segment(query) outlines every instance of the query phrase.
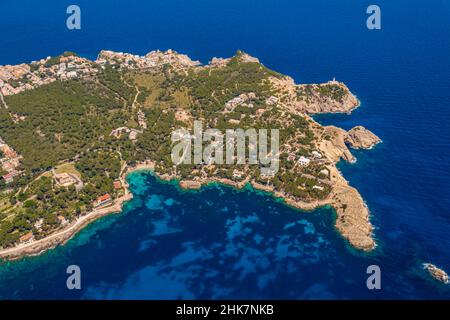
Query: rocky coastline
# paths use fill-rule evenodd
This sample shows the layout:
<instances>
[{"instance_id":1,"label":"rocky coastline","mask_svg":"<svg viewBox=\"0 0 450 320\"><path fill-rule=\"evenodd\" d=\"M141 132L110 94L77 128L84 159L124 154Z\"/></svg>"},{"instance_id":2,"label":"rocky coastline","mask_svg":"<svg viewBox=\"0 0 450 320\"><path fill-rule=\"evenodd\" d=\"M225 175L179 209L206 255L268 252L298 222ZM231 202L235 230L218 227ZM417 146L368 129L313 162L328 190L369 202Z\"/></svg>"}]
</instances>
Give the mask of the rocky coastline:
<instances>
[{"instance_id":1,"label":"rocky coastline","mask_svg":"<svg viewBox=\"0 0 450 320\"><path fill-rule=\"evenodd\" d=\"M369 212L357 190L349 185L336 168L330 167L332 179L335 185L333 191L327 199L321 201L307 202L299 201L288 196L284 192L275 191L273 187L260 184L247 178L239 182L222 178L211 178L200 180L179 180L179 186L185 190L199 190L202 186L212 183L218 183L241 189L249 184L255 189L269 193L278 198L282 198L287 205L305 211L312 211L317 208L329 205L333 207L337 215L335 226L338 231L353 247L365 251L372 251L376 246L372 233L373 228L369 220ZM92 211L81 217L61 230L45 238L29 243L6 249L0 251L0 259L13 260L28 256L38 255L59 245L63 245L87 225L96 220L107 215L121 212L125 203L133 198L132 194L128 189L128 185L124 182L125 195L115 200L111 206ZM151 161L147 161L125 169L122 177L123 182L128 174L142 170L148 170L154 172L155 164ZM171 181L179 177L155 174L158 178L165 181Z\"/></svg>"},{"instance_id":2,"label":"rocky coastline","mask_svg":"<svg viewBox=\"0 0 450 320\"><path fill-rule=\"evenodd\" d=\"M196 180L183 180L179 182L181 188L188 190L200 189L203 185L214 182L225 184L240 189L249 183L256 189L265 191L283 199L289 205L296 208L309 211L319 207L330 205L334 208L337 216L335 226L338 232L353 246L364 251L372 251L376 246L373 234L373 228L369 218L369 211L358 191L347 182L335 166L340 159L353 163L355 159L348 147L359 149L370 149L382 140L360 125L348 131L334 126L323 127L314 121L309 115L319 113L349 113L360 105L359 101L343 83L333 80L323 84L297 85L291 77L271 77L269 81L274 89L279 93L279 97L271 97L267 103L276 104L281 111L304 116L312 125L315 135L318 139L315 147L328 163L327 168L332 190L325 199L308 202L300 201L269 185L263 185L249 178L244 179L238 182L231 180L212 176ZM125 188L125 195L115 200L111 206L91 211L67 226L44 238L10 248L0 250L0 258L15 259L30 255L36 255L66 242L87 224L103 216L121 211L124 203L132 198L125 180L126 175L137 170L155 170L155 164L151 161L146 161L135 166L124 168L121 178L122 184ZM222 68L230 59L214 59L209 65L203 66L185 56L170 50L166 52L154 51L143 57L122 53L102 51L96 61L100 65L113 62L117 68L145 69L169 63L179 69L188 68ZM241 52L237 57L246 63L259 63L259 60ZM160 175L156 173L159 178L165 180L181 179L174 175ZM81 58L70 55L63 59L78 61Z\"/></svg>"}]
</instances>

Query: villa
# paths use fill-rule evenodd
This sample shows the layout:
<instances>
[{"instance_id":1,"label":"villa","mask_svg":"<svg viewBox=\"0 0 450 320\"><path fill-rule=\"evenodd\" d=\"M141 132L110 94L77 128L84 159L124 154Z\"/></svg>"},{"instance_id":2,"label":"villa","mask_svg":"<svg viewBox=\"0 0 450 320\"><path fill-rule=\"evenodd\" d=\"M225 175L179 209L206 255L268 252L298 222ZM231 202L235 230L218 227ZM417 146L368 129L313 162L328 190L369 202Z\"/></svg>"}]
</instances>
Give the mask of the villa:
<instances>
[{"instance_id":1,"label":"villa","mask_svg":"<svg viewBox=\"0 0 450 320\"><path fill-rule=\"evenodd\" d=\"M97 208L99 208L108 205L112 203L112 199L110 195L109 194L105 194L97 199L94 203L94 207Z\"/></svg>"},{"instance_id":2,"label":"villa","mask_svg":"<svg viewBox=\"0 0 450 320\"><path fill-rule=\"evenodd\" d=\"M68 223L67 219L63 216L62 215L58 215L57 218L61 225L64 225Z\"/></svg>"},{"instance_id":3,"label":"villa","mask_svg":"<svg viewBox=\"0 0 450 320\"><path fill-rule=\"evenodd\" d=\"M298 159L297 163L304 167L308 166L311 161L311 160L303 156L302 156Z\"/></svg>"},{"instance_id":4,"label":"villa","mask_svg":"<svg viewBox=\"0 0 450 320\"><path fill-rule=\"evenodd\" d=\"M311 152L312 156L317 159L321 159L322 158L322 154L315 150Z\"/></svg>"},{"instance_id":5,"label":"villa","mask_svg":"<svg viewBox=\"0 0 450 320\"><path fill-rule=\"evenodd\" d=\"M31 242L33 239L33 234L31 231L27 233L19 238L20 243L24 244L27 243Z\"/></svg>"}]
</instances>

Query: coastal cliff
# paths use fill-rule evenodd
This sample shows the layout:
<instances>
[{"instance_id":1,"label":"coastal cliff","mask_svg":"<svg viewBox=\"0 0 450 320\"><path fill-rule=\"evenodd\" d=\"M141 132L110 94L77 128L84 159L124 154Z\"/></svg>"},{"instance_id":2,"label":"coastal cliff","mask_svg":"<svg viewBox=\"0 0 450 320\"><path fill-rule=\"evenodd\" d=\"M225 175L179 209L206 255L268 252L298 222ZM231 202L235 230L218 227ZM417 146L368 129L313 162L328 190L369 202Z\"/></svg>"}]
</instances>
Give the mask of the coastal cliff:
<instances>
[{"instance_id":1,"label":"coastal cliff","mask_svg":"<svg viewBox=\"0 0 450 320\"><path fill-rule=\"evenodd\" d=\"M351 93L349 89L344 83L334 80L321 84L296 84L292 78L286 76L282 78L271 78L270 81L281 97L281 104L292 112L299 112L305 114L334 113L350 113L360 105L359 100Z\"/></svg>"}]
</instances>

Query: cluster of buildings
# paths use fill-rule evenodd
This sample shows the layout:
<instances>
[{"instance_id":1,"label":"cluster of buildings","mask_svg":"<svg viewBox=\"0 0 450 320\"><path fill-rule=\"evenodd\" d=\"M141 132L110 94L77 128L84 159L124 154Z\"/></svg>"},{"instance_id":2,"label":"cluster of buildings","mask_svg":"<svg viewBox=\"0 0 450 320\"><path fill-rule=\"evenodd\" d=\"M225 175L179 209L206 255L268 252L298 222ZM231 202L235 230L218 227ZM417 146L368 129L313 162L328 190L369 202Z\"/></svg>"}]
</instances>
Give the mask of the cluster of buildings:
<instances>
[{"instance_id":1,"label":"cluster of buildings","mask_svg":"<svg viewBox=\"0 0 450 320\"><path fill-rule=\"evenodd\" d=\"M56 74L59 79L64 80L81 77L91 76L97 73L99 71L94 64L90 61L86 59L76 56L64 56L60 58L60 63L56 65L57 69Z\"/></svg>"},{"instance_id":2,"label":"cluster of buildings","mask_svg":"<svg viewBox=\"0 0 450 320\"><path fill-rule=\"evenodd\" d=\"M26 117L27 116L11 113L10 114L11 118L14 123L18 123L22 121L25 121Z\"/></svg>"},{"instance_id":3,"label":"cluster of buildings","mask_svg":"<svg viewBox=\"0 0 450 320\"><path fill-rule=\"evenodd\" d=\"M33 88L32 84L27 83L20 84L20 80L29 75L35 80L33 81L38 81L38 79L31 76L31 70L29 65L25 64L21 64L14 66L8 65L0 67L0 92L4 95L10 95L18 93L25 90L31 89Z\"/></svg>"},{"instance_id":4,"label":"cluster of buildings","mask_svg":"<svg viewBox=\"0 0 450 320\"><path fill-rule=\"evenodd\" d=\"M309 165L312 161L321 162L321 161L323 157L321 153L315 150L314 150L311 153L310 157L300 156L296 163L303 167L305 167Z\"/></svg>"},{"instance_id":5,"label":"cluster of buildings","mask_svg":"<svg viewBox=\"0 0 450 320\"><path fill-rule=\"evenodd\" d=\"M97 199L94 203L94 208L98 209L99 208L107 206L111 204L112 204L112 199L110 195L109 194L105 194ZM34 242L35 238L33 233L34 232L30 231L21 236L19 239L19 243L22 245L27 244ZM67 225L70 222L63 215L59 214L57 217L57 219L61 226ZM44 219L39 219L34 225L34 226L38 231L42 230L43 222L44 224Z\"/></svg>"},{"instance_id":6,"label":"cluster of buildings","mask_svg":"<svg viewBox=\"0 0 450 320\"><path fill-rule=\"evenodd\" d=\"M15 177L21 173L16 169L20 164L20 160L22 157L15 151L9 146L0 138L0 164L3 171L8 172L2 176L2 178L6 184L12 183Z\"/></svg>"},{"instance_id":7,"label":"cluster of buildings","mask_svg":"<svg viewBox=\"0 0 450 320\"><path fill-rule=\"evenodd\" d=\"M0 93L5 96L12 95L44 85L59 80L66 80L85 77L95 75L99 70L98 66L103 67L107 64L121 68L132 69L151 68L168 64L178 68L194 67L200 65L200 62L191 60L187 55L180 54L172 50L163 52L158 50L151 52L144 56L135 55L126 53L109 51L101 51L95 63L89 60L72 54L65 54L58 57L48 57L38 61L34 61L29 64L11 65L0 66Z\"/></svg>"},{"instance_id":8,"label":"cluster of buildings","mask_svg":"<svg viewBox=\"0 0 450 320\"><path fill-rule=\"evenodd\" d=\"M95 64L88 60L74 55L65 55L53 58L49 57L27 64L0 66L0 92L5 96L16 94L28 90L59 80L65 80L95 75L98 71Z\"/></svg>"},{"instance_id":9,"label":"cluster of buildings","mask_svg":"<svg viewBox=\"0 0 450 320\"><path fill-rule=\"evenodd\" d=\"M135 129L131 129L127 127L120 127L111 131L110 135L116 137L116 138L120 138L123 134L128 134L129 139L133 141L137 140L138 136L138 134L142 134L143 132L139 130Z\"/></svg>"},{"instance_id":10,"label":"cluster of buildings","mask_svg":"<svg viewBox=\"0 0 450 320\"><path fill-rule=\"evenodd\" d=\"M301 156L297 159L296 163L296 167L298 165L302 167L306 167L309 166L312 162L316 163L320 163L324 161L323 156L319 151L315 150L314 149L309 157ZM330 183L326 181L329 179L329 170L325 168L318 172L321 174L322 178L312 177L313 176L310 177L315 178L323 184L328 184ZM324 186L320 185L321 184L316 184L311 188L319 191L323 191L325 189ZM291 155L287 158L295 158L295 155ZM305 174L304 176L310 176L306 174Z\"/></svg>"},{"instance_id":11,"label":"cluster of buildings","mask_svg":"<svg viewBox=\"0 0 450 320\"><path fill-rule=\"evenodd\" d=\"M248 93L244 93L228 101L225 105L225 112L232 112L236 107L241 106L252 108L254 107L254 104L251 102L257 99L256 94L252 92Z\"/></svg>"},{"instance_id":12,"label":"cluster of buildings","mask_svg":"<svg viewBox=\"0 0 450 320\"><path fill-rule=\"evenodd\" d=\"M270 106L274 106L278 104L279 100L280 99L274 96L270 96L270 97L266 99L266 105Z\"/></svg>"},{"instance_id":13,"label":"cluster of buildings","mask_svg":"<svg viewBox=\"0 0 450 320\"><path fill-rule=\"evenodd\" d=\"M164 52L159 50L152 51L144 56L135 55L121 52L116 52L105 50L101 51L96 61L100 65L109 64L120 68L131 69L140 69L151 68L168 64L180 68L192 67L200 65L200 62L191 60L187 55L180 54L170 49Z\"/></svg>"},{"instance_id":14,"label":"cluster of buildings","mask_svg":"<svg viewBox=\"0 0 450 320\"><path fill-rule=\"evenodd\" d=\"M111 205L113 202L113 200L110 194L104 194L96 199L93 204L94 208L97 209ZM115 180L113 184L116 191L122 188L122 182L119 180Z\"/></svg>"},{"instance_id":15,"label":"cluster of buildings","mask_svg":"<svg viewBox=\"0 0 450 320\"><path fill-rule=\"evenodd\" d=\"M311 151L309 155L305 156L306 155L300 155L299 158L293 150L295 150L295 146L286 145L284 146L288 149L283 151L287 153L287 160L291 161L295 163L294 167L298 166L303 167L308 167L311 163L318 164L324 163L327 161L326 160L320 152L316 150ZM326 171L325 175L328 176L328 171Z\"/></svg>"}]
</instances>

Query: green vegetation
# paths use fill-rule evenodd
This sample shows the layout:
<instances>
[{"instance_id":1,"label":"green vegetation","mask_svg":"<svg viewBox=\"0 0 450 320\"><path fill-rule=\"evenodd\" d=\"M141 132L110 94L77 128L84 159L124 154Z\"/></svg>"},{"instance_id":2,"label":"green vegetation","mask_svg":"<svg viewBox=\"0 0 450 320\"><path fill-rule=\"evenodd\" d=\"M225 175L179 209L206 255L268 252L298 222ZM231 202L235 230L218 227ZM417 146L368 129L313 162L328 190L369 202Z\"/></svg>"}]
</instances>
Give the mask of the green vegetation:
<instances>
[{"instance_id":1,"label":"green vegetation","mask_svg":"<svg viewBox=\"0 0 450 320\"><path fill-rule=\"evenodd\" d=\"M104 194L117 195L112 184L119 176L123 164L133 165L139 162L150 159L156 163L156 172L174 174L173 164L170 156L172 147L170 138L173 130L183 127L192 129L192 119L203 120L204 125L222 130L234 128L280 129L280 146L291 145L293 150L282 150L280 171L272 178L261 177L260 168L243 165L231 165L205 168L199 165L180 165L176 172L183 180L206 175L240 181L249 175L254 181L264 184L270 183L275 189L305 201L325 198L331 190L319 173L323 165L314 163L308 169L297 166L292 156L309 155L314 146L315 135L305 117L293 114L266 104L266 99L275 94L268 78L282 76L255 62L240 62L242 53L238 53L226 66L218 68L191 68L180 72L168 64L156 70L136 71L121 71L110 66L100 69L96 77L81 80L57 81L16 95L4 97L10 109L0 108L0 136L22 156L20 169L24 172L8 186L0 181L0 248L14 245L22 235L32 231L35 238L45 237L61 226L59 215L70 221L92 209L94 200ZM60 187L54 182L53 172L58 173L71 173L81 178L84 187L76 189L75 185ZM253 93L252 107L240 105L230 112L224 112L225 103L243 93ZM141 130L137 140L131 141L126 133L118 138L109 134L115 129L124 126ZM332 85L318 88L320 95L342 100L344 93ZM313 87L306 86L298 94L307 99L317 93ZM141 128L137 120L139 111L144 112L147 129ZM24 121L15 122L11 119L10 112L25 117ZM176 115L181 109L190 115L185 119L179 119ZM61 55L46 62L50 64L58 64ZM237 170L244 173L241 178L233 173Z\"/></svg>"},{"instance_id":2,"label":"green vegetation","mask_svg":"<svg viewBox=\"0 0 450 320\"><path fill-rule=\"evenodd\" d=\"M347 94L347 92L340 86L336 84L325 84L319 86L319 91L320 95L325 97L329 97L334 100L341 102L343 99Z\"/></svg>"},{"instance_id":3,"label":"green vegetation","mask_svg":"<svg viewBox=\"0 0 450 320\"><path fill-rule=\"evenodd\" d=\"M74 175L79 176L81 175L79 171L78 171L72 163L66 163L56 167L54 171L56 175L57 174L67 173L70 174L76 174Z\"/></svg>"},{"instance_id":4,"label":"green vegetation","mask_svg":"<svg viewBox=\"0 0 450 320\"><path fill-rule=\"evenodd\" d=\"M342 87L338 84L331 83L322 84L316 85L311 84L303 85L297 88L297 95L298 99L304 101L308 104L312 103L312 102L318 100L315 98L319 97L321 99L330 99L334 100L338 102L343 102L343 99L347 96L348 92Z\"/></svg>"},{"instance_id":5,"label":"green vegetation","mask_svg":"<svg viewBox=\"0 0 450 320\"><path fill-rule=\"evenodd\" d=\"M7 110L0 108L0 134L19 154L23 155L22 165L27 172L38 172L47 170L63 160L71 159L79 153L88 149L101 145L101 138L108 134L113 129L122 125L129 116L125 100L114 91L99 83L91 81L82 82L74 80L65 82L57 81L48 85L16 95L6 97L10 112L26 116L26 120L17 123L13 122ZM122 85L116 84L116 89L127 93L127 86L122 83Z\"/></svg>"}]
</instances>

